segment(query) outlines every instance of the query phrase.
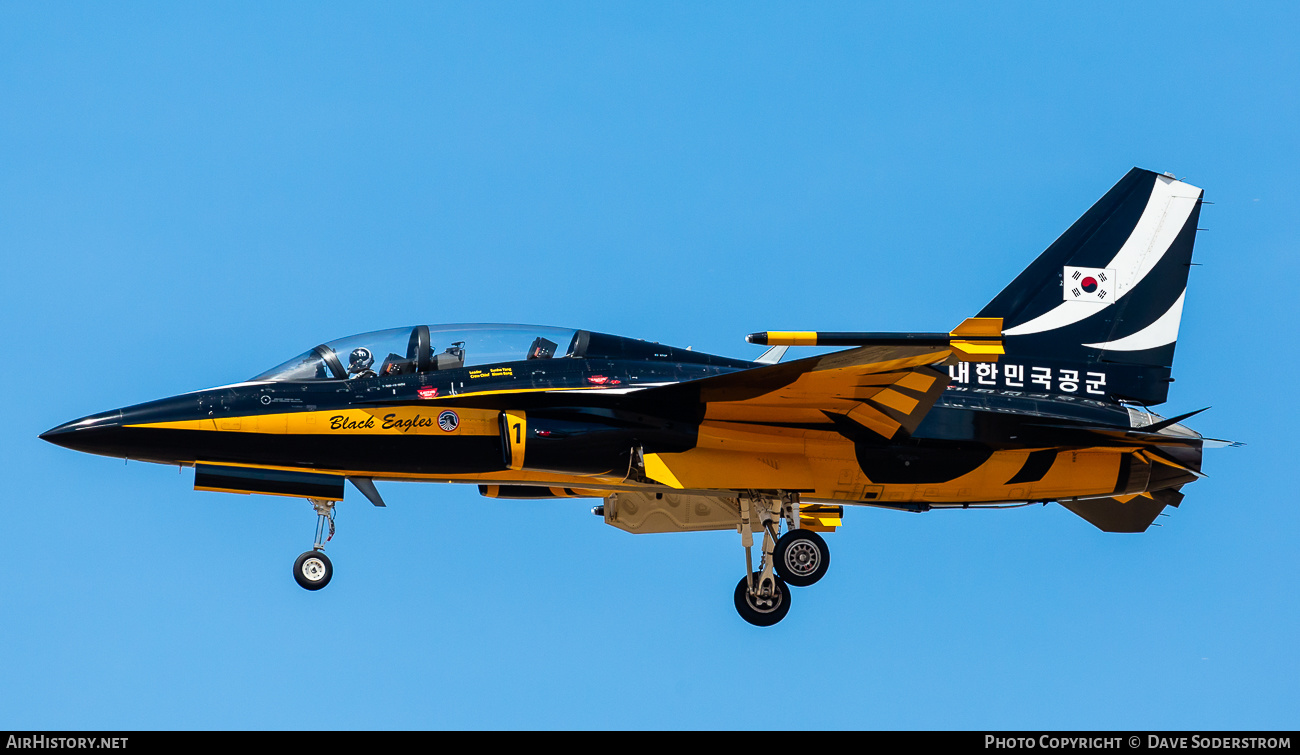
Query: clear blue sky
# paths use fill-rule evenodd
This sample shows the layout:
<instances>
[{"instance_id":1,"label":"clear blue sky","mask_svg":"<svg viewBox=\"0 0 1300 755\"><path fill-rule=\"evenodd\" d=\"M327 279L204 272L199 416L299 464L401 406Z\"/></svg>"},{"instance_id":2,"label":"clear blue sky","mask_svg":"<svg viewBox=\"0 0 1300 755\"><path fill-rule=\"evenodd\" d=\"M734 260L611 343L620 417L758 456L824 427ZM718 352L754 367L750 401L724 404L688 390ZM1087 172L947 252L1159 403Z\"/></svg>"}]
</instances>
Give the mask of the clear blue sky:
<instances>
[{"instance_id":1,"label":"clear blue sky","mask_svg":"<svg viewBox=\"0 0 1300 755\"><path fill-rule=\"evenodd\" d=\"M0 728L1297 728L1300 724L1300 573L1295 404L1300 12L1294 4L644 3L613 4L11 3L0 4L0 327L6 357L0 451L7 489L0 511ZM1058 506L987 512L849 511L824 582L796 593L789 619L768 631L742 623L731 603L744 558L734 533L633 536L603 525L585 501L507 503L480 498L473 487L389 483L383 511L352 493L339 512L332 585L312 595L293 584L291 561L311 544L315 518L306 502L192 491L192 472L72 453L36 440L47 427L94 412L247 378L325 339L414 323L514 321L590 328L736 356L758 354L742 337L759 329L944 330L975 312L1132 166L1172 172L1207 191L1203 215L1167 414L1213 405L1193 426L1250 445L1212 453L1182 506L1144 536L1105 535Z\"/></svg>"}]
</instances>

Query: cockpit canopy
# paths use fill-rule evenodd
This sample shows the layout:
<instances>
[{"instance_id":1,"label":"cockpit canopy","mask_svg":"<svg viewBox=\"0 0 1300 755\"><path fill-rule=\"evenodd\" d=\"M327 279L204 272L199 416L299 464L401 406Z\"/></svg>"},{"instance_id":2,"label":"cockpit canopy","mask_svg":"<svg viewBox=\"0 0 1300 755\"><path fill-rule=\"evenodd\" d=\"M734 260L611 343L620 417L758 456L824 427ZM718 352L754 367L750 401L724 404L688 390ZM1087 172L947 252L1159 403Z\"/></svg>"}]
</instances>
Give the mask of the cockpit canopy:
<instances>
[{"instance_id":1,"label":"cockpit canopy","mask_svg":"<svg viewBox=\"0 0 1300 755\"><path fill-rule=\"evenodd\" d=\"M423 325L377 331L339 339L322 344L250 380L257 381L284 381L346 379L413 374L495 363L574 356L582 344L584 331L546 326L459 324L432 326Z\"/></svg>"}]
</instances>

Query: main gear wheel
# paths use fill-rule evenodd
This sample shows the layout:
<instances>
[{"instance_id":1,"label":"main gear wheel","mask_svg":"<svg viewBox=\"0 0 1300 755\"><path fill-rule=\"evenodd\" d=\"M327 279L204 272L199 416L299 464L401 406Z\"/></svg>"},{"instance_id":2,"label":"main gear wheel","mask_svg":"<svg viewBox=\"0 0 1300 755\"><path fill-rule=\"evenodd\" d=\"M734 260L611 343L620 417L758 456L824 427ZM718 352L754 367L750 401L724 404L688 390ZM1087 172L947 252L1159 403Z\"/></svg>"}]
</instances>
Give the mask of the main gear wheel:
<instances>
[{"instance_id":1,"label":"main gear wheel","mask_svg":"<svg viewBox=\"0 0 1300 755\"><path fill-rule=\"evenodd\" d=\"M789 611L790 605L790 590L779 577L773 576L769 582L760 585L762 571L757 571L752 574L753 591L751 592L751 577L742 578L737 586L734 599L737 610L745 621L756 626L771 626L782 620Z\"/></svg>"},{"instance_id":2,"label":"main gear wheel","mask_svg":"<svg viewBox=\"0 0 1300 755\"><path fill-rule=\"evenodd\" d=\"M805 587L814 584L824 576L829 566L830 560L829 548L823 538L813 530L797 529L786 532L777 542L774 554L774 569L783 580L792 586Z\"/></svg>"}]
</instances>

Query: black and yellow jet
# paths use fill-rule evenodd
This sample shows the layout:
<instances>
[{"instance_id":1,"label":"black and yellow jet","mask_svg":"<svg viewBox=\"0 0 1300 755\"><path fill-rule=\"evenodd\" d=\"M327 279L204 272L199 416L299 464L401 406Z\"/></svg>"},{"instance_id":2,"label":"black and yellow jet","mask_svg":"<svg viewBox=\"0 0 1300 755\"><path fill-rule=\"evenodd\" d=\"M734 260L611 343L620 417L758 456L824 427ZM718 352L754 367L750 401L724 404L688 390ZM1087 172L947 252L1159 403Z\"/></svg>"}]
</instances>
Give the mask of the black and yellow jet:
<instances>
[{"instance_id":1,"label":"black and yellow jet","mask_svg":"<svg viewBox=\"0 0 1300 755\"><path fill-rule=\"evenodd\" d=\"M1057 502L1105 531L1141 532L1199 476L1204 438L1178 423L1190 414L1165 420L1147 408L1165 402L1203 191L1168 176L1134 168L983 310L948 333L764 332L748 339L772 347L756 363L583 330L519 325L425 325L374 332L324 343L245 382L119 409L60 425L40 437L57 445L103 455L195 467L195 489L305 497L318 512L316 546L296 559L293 576L307 590L322 589L333 573L322 544L348 480L375 505L384 506L375 481L402 480L474 483L485 496L505 498L603 498L593 511L615 526L632 533L738 530L747 568L734 593L737 610L752 625L774 625L790 608L790 586L810 586L825 574L831 557L820 532L834 531L847 504L907 510ZM844 346L830 353L780 364L786 346ZM758 566L752 560L753 533L763 538Z\"/></svg>"}]
</instances>

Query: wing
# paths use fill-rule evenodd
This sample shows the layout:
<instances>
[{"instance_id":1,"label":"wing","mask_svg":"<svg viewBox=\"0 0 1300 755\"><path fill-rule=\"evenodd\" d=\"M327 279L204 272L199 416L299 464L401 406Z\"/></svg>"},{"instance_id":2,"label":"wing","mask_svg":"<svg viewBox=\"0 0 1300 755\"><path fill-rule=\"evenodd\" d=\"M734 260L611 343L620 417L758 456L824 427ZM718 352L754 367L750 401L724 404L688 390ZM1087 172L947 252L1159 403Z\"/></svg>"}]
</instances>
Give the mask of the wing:
<instances>
[{"instance_id":1,"label":"wing","mask_svg":"<svg viewBox=\"0 0 1300 755\"><path fill-rule=\"evenodd\" d=\"M638 398L668 402L697 402L704 405L703 424L721 425L756 424L794 427L832 423L842 430L867 431L886 438L914 431L949 382L948 374L932 367L954 354L951 346L865 346L863 347L639 392Z\"/></svg>"}]
</instances>

